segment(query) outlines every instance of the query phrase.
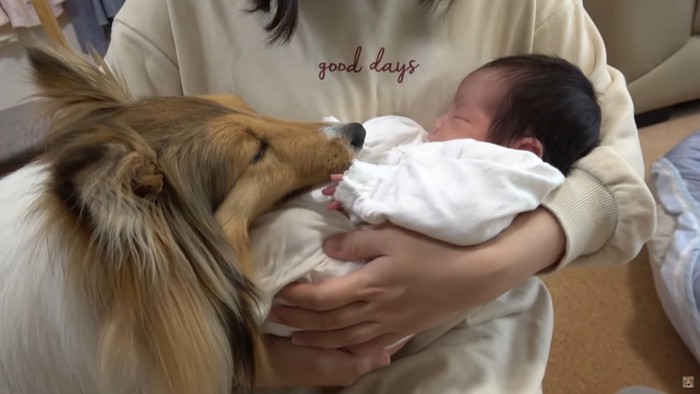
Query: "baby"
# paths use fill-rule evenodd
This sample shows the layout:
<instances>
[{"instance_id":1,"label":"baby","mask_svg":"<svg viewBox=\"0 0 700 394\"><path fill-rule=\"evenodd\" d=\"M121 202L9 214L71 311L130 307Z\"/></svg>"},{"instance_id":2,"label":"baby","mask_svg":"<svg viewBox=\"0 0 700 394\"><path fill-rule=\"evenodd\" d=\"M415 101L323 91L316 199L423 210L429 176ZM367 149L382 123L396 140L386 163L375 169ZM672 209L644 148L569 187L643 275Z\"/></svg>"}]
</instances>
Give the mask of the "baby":
<instances>
[{"instance_id":1,"label":"baby","mask_svg":"<svg viewBox=\"0 0 700 394\"><path fill-rule=\"evenodd\" d=\"M479 244L492 238L508 227L519 213L536 209L547 195L561 184L574 162L588 153L598 144L601 115L596 93L591 83L577 67L561 59L542 55L524 55L497 59L472 72L462 80L449 110L438 119L433 130L428 132L415 122L405 117L385 116L372 119L364 124L367 134L365 146L341 180L325 190L333 197L323 196L320 190L292 199L259 219L251 231L254 254L259 263L256 282L262 294L261 319L265 319L276 293L284 286L295 281L318 282L360 269L364 262L337 261L325 255L321 248L324 239L332 235L388 221L394 224L439 240L462 246ZM266 332L289 337L293 328L265 321ZM327 208L341 206L346 214Z\"/></svg>"}]
</instances>

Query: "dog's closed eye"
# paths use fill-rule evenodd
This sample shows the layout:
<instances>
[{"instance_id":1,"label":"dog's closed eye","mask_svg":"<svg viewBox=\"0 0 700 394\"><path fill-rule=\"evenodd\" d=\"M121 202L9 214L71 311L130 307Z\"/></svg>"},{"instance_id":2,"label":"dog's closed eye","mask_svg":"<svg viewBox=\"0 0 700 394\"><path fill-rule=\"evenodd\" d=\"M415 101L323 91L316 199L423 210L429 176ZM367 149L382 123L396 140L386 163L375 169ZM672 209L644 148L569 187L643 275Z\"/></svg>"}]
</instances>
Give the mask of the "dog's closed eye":
<instances>
[{"instance_id":1,"label":"dog's closed eye","mask_svg":"<svg viewBox=\"0 0 700 394\"><path fill-rule=\"evenodd\" d=\"M251 162L251 164L255 164L261 160L264 156L267 151L269 145L266 141L262 140L259 141L259 146L258 150L253 158Z\"/></svg>"}]
</instances>

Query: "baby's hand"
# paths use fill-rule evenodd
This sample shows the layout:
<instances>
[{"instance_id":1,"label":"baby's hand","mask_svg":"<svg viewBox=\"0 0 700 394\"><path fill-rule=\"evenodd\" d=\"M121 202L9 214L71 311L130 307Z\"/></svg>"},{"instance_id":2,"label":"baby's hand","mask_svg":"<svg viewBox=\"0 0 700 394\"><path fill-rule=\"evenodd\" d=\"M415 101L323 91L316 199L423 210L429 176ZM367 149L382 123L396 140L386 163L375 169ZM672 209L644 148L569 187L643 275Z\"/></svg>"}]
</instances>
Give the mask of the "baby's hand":
<instances>
[{"instance_id":1,"label":"baby's hand","mask_svg":"<svg viewBox=\"0 0 700 394\"><path fill-rule=\"evenodd\" d=\"M323 194L327 196L332 196L335 192L338 185L343 178L343 174L333 174L329 177L332 183L330 186L325 187L322 191Z\"/></svg>"},{"instance_id":2,"label":"baby's hand","mask_svg":"<svg viewBox=\"0 0 700 394\"><path fill-rule=\"evenodd\" d=\"M332 174L331 177L332 184L326 187L322 190L322 194L328 196L333 196L335 193L337 187L341 180L342 180L343 176L342 174ZM343 212L343 208L340 202L333 200L327 207L328 210L334 210L338 211Z\"/></svg>"}]
</instances>

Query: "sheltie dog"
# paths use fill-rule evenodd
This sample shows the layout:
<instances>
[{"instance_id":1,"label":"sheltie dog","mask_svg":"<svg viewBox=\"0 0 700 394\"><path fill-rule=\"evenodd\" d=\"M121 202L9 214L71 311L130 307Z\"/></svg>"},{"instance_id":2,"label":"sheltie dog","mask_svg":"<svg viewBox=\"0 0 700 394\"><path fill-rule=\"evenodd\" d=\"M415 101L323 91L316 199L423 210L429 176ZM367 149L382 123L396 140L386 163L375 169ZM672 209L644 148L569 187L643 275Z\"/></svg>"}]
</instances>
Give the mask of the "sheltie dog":
<instances>
[{"instance_id":1,"label":"sheltie dog","mask_svg":"<svg viewBox=\"0 0 700 394\"><path fill-rule=\"evenodd\" d=\"M248 228L251 221L291 194L325 183L331 174L343 172L363 143L365 132L360 124L289 122L257 114L236 97L218 96L133 98L100 58L96 58L99 68L67 51L32 48L27 50L34 80L51 116L51 125L37 160L0 179L0 393L16 394L141 393L229 393L235 389L251 387L265 349L255 314L256 288L249 279L256 269L249 252Z\"/></svg>"}]
</instances>

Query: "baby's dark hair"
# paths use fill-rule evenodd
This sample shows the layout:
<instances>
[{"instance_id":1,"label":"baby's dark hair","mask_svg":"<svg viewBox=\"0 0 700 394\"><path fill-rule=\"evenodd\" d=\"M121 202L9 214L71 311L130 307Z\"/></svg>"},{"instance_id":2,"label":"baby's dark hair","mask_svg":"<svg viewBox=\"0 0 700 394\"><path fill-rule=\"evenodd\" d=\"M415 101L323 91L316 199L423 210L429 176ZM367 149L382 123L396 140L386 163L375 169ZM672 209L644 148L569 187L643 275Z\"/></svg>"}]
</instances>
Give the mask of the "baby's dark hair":
<instances>
[{"instance_id":1,"label":"baby's dark hair","mask_svg":"<svg viewBox=\"0 0 700 394\"><path fill-rule=\"evenodd\" d=\"M497 70L501 75L503 83L503 97L494 109L493 120L487 138L489 142L507 146L523 137L535 137L543 144L543 160L560 170L564 174L568 173L575 161L586 155L599 144L601 120L601 109L598 102L597 94L591 82L578 67L563 59L557 57L537 54L502 57L486 64L478 70Z\"/></svg>"}]
</instances>

